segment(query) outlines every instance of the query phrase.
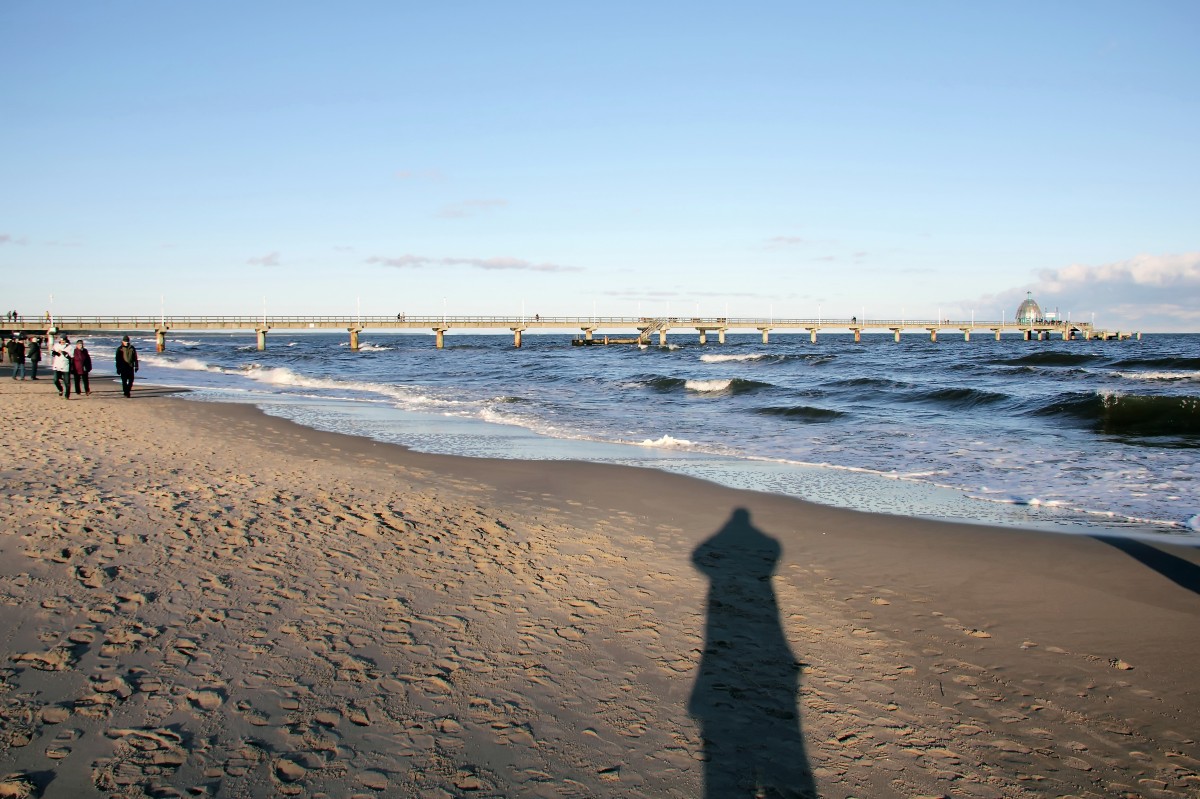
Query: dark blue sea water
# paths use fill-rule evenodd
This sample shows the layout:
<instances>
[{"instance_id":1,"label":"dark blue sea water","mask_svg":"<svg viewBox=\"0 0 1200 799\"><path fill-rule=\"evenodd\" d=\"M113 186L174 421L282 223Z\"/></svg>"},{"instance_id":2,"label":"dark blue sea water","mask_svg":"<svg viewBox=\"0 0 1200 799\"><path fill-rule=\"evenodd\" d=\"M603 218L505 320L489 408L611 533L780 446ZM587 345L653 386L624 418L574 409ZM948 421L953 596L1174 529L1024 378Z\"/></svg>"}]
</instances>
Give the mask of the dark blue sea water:
<instances>
[{"instance_id":1,"label":"dark blue sea water","mask_svg":"<svg viewBox=\"0 0 1200 799\"><path fill-rule=\"evenodd\" d=\"M672 336L670 346L570 346L570 336L528 336L519 350L508 335L448 335L446 349L435 350L432 335L363 333L361 351L351 352L347 334L306 334L272 331L266 351L257 351L253 334L180 336L155 355L151 338L140 342L144 380L192 388L194 399L249 402L303 424L407 445L415 450L472 456L579 459L634 464L688 473L738 487L792 494L828 504L900 514L1081 531L1116 530L1200 538L1200 335L1152 335L1128 341L1038 341L907 337L867 336L857 345L848 335L776 336L765 346L758 336L730 336L728 343L700 345L694 336ZM116 341L90 340L93 355Z\"/></svg>"}]
</instances>

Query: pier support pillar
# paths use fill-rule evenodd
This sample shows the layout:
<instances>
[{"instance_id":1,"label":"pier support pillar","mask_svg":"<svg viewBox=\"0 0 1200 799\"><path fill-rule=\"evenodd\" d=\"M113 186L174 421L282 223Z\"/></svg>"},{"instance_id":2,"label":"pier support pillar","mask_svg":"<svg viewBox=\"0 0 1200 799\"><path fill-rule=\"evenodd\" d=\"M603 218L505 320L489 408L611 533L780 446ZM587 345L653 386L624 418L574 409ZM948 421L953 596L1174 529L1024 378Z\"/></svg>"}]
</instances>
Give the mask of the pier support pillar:
<instances>
[{"instance_id":1,"label":"pier support pillar","mask_svg":"<svg viewBox=\"0 0 1200 799\"><path fill-rule=\"evenodd\" d=\"M265 327L256 328L257 346L258 351L265 351L266 345L266 335L269 329Z\"/></svg>"},{"instance_id":2,"label":"pier support pillar","mask_svg":"<svg viewBox=\"0 0 1200 799\"><path fill-rule=\"evenodd\" d=\"M720 344L726 344L726 328L722 328L718 330L718 340Z\"/></svg>"},{"instance_id":3,"label":"pier support pillar","mask_svg":"<svg viewBox=\"0 0 1200 799\"><path fill-rule=\"evenodd\" d=\"M999 342L1001 339L1001 328L994 328L994 335L995 341Z\"/></svg>"},{"instance_id":4,"label":"pier support pillar","mask_svg":"<svg viewBox=\"0 0 1200 799\"><path fill-rule=\"evenodd\" d=\"M588 328L584 327L586 328L581 328L585 335L585 340L592 341L595 328Z\"/></svg>"},{"instance_id":5,"label":"pier support pillar","mask_svg":"<svg viewBox=\"0 0 1200 799\"><path fill-rule=\"evenodd\" d=\"M155 330L156 351L160 353L164 352L166 348L165 345L166 328L159 328Z\"/></svg>"},{"instance_id":6,"label":"pier support pillar","mask_svg":"<svg viewBox=\"0 0 1200 799\"><path fill-rule=\"evenodd\" d=\"M359 334L362 329L352 327L347 329L350 335L350 350L354 352L359 351Z\"/></svg>"},{"instance_id":7,"label":"pier support pillar","mask_svg":"<svg viewBox=\"0 0 1200 799\"><path fill-rule=\"evenodd\" d=\"M667 346L667 330L664 328L658 331L659 345L664 347Z\"/></svg>"},{"instance_id":8,"label":"pier support pillar","mask_svg":"<svg viewBox=\"0 0 1200 799\"><path fill-rule=\"evenodd\" d=\"M769 333L771 328L764 327L759 329L762 334L762 342L764 345L769 343Z\"/></svg>"},{"instance_id":9,"label":"pier support pillar","mask_svg":"<svg viewBox=\"0 0 1200 799\"><path fill-rule=\"evenodd\" d=\"M862 328L852 328L854 339L854 343L861 343L861 338Z\"/></svg>"},{"instance_id":10,"label":"pier support pillar","mask_svg":"<svg viewBox=\"0 0 1200 799\"><path fill-rule=\"evenodd\" d=\"M892 333L893 331L894 339L895 343L900 343L901 339L901 328L891 328Z\"/></svg>"},{"instance_id":11,"label":"pier support pillar","mask_svg":"<svg viewBox=\"0 0 1200 799\"><path fill-rule=\"evenodd\" d=\"M930 336L930 343L937 343L937 338L938 328L929 328Z\"/></svg>"},{"instance_id":12,"label":"pier support pillar","mask_svg":"<svg viewBox=\"0 0 1200 799\"><path fill-rule=\"evenodd\" d=\"M511 329L514 334L514 347L519 349L522 345L522 333L527 328L519 327L517 328L513 328Z\"/></svg>"},{"instance_id":13,"label":"pier support pillar","mask_svg":"<svg viewBox=\"0 0 1200 799\"><path fill-rule=\"evenodd\" d=\"M1027 329L1022 332L1024 342L1025 341L1030 341L1032 338L1032 331L1029 329Z\"/></svg>"},{"instance_id":14,"label":"pier support pillar","mask_svg":"<svg viewBox=\"0 0 1200 799\"><path fill-rule=\"evenodd\" d=\"M1072 340L1072 330L1069 328L1065 328L1062 332L1062 341L1068 341Z\"/></svg>"},{"instance_id":15,"label":"pier support pillar","mask_svg":"<svg viewBox=\"0 0 1200 799\"><path fill-rule=\"evenodd\" d=\"M703 328L698 328L699 334L699 344L704 345L707 343L707 330Z\"/></svg>"},{"instance_id":16,"label":"pier support pillar","mask_svg":"<svg viewBox=\"0 0 1200 799\"><path fill-rule=\"evenodd\" d=\"M817 344L817 338L818 328L807 328L810 334L810 343ZM765 331L764 334L764 343L766 343L765 338Z\"/></svg>"},{"instance_id":17,"label":"pier support pillar","mask_svg":"<svg viewBox=\"0 0 1200 799\"><path fill-rule=\"evenodd\" d=\"M965 342L970 342L971 330L968 328L963 329L964 339Z\"/></svg>"},{"instance_id":18,"label":"pier support pillar","mask_svg":"<svg viewBox=\"0 0 1200 799\"><path fill-rule=\"evenodd\" d=\"M448 328L434 328L434 330L436 337L435 345L437 349L444 349L444 342L445 334Z\"/></svg>"}]
</instances>

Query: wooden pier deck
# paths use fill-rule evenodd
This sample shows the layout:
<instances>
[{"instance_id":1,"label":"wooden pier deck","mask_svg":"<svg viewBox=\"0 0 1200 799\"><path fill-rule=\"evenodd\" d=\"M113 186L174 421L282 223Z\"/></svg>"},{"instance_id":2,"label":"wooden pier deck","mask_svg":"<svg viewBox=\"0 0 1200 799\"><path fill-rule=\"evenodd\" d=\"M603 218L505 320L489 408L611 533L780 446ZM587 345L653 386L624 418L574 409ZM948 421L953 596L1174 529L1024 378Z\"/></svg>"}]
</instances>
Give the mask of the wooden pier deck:
<instances>
[{"instance_id":1,"label":"wooden pier deck","mask_svg":"<svg viewBox=\"0 0 1200 799\"><path fill-rule=\"evenodd\" d=\"M580 331L584 342L597 342L597 332L627 344L636 342L666 344L669 331L693 331L702 345L714 334L721 344L729 332L758 332L766 345L772 332L805 332L814 344L822 332L850 332L858 342L864 333L891 333L897 343L903 334L917 333L937 342L939 335L962 335L968 342L974 334L992 335L998 341L1003 334L1018 335L1024 340L1055 338L1074 340L1141 338L1139 333L1098 329L1091 323L1051 320L1033 322L870 318L809 318L803 319L699 317L455 316L437 315L401 316L102 316L70 315L9 319L0 328L6 335L60 333L76 336L99 333L138 333L155 335L160 352L164 349L167 332L244 331L257 333L259 349L265 349L267 334L273 330L346 330L353 350L358 348L359 334L369 330L422 330L434 332L436 347L443 348L445 334L452 330L508 330L514 335L514 346L521 347L523 333L531 330Z\"/></svg>"}]
</instances>

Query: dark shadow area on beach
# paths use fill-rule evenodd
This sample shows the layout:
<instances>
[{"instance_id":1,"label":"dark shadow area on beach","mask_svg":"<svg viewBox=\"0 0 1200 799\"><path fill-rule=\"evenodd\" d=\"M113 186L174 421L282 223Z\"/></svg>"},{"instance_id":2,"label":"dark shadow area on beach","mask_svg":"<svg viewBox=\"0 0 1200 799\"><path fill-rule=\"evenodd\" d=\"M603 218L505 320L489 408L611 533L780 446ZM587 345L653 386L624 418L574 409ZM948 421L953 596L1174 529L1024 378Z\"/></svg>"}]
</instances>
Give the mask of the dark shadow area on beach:
<instances>
[{"instance_id":1,"label":"dark shadow area on beach","mask_svg":"<svg viewBox=\"0 0 1200 799\"><path fill-rule=\"evenodd\" d=\"M1163 551L1144 542L1133 539L1113 536L1092 536L1092 538L1120 550L1183 588L1200 595L1200 566L1177 556Z\"/></svg>"},{"instance_id":2,"label":"dark shadow area on beach","mask_svg":"<svg viewBox=\"0 0 1200 799\"><path fill-rule=\"evenodd\" d=\"M733 799L737 797L808 798L817 795L804 743L797 700L801 667L786 640L771 580L782 551L779 542L752 526L748 511L738 508L719 531L696 548L692 556L693 564L710 579L706 611L705 642L697 679L689 704L689 713L700 722L705 758L705 798L710 799Z\"/></svg>"}]
</instances>

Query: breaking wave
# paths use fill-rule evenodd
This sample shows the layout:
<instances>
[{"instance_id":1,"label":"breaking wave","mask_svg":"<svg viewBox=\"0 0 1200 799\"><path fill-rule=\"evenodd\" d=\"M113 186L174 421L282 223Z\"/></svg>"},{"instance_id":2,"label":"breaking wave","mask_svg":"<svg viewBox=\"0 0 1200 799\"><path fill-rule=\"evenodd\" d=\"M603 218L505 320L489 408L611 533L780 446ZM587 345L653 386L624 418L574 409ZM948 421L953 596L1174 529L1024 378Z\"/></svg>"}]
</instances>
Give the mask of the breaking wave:
<instances>
[{"instance_id":1,"label":"breaking wave","mask_svg":"<svg viewBox=\"0 0 1200 799\"><path fill-rule=\"evenodd\" d=\"M764 407L756 409L756 413L807 422L830 422L847 415L845 412L802 405L798 406Z\"/></svg>"},{"instance_id":2,"label":"breaking wave","mask_svg":"<svg viewBox=\"0 0 1200 799\"><path fill-rule=\"evenodd\" d=\"M1167 397L1113 393L1085 393L1070 395L1033 411L1038 415L1056 416L1076 419L1098 432L1142 436L1200 435L1200 396Z\"/></svg>"}]
</instances>

